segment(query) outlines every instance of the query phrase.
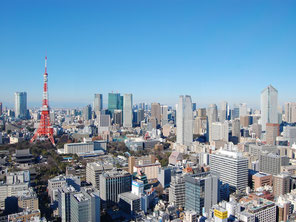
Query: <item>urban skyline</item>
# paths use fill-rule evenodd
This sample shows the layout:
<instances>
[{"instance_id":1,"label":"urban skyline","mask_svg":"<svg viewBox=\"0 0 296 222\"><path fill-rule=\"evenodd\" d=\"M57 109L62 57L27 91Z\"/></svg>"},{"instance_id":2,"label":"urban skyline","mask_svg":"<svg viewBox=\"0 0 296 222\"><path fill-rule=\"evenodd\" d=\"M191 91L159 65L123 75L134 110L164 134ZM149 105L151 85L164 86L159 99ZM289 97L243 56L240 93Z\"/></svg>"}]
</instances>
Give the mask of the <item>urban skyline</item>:
<instances>
[{"instance_id":1,"label":"urban skyline","mask_svg":"<svg viewBox=\"0 0 296 222\"><path fill-rule=\"evenodd\" d=\"M245 222L287 222L296 220L296 98L293 92L296 66L296 1L260 0L239 1L235 0L212 1L194 0L145 0L105 1L16 0L0 3L0 69L1 77L0 98L0 221L71 222L100 222L143 221L218 222L236 221Z\"/></svg>"}]
</instances>

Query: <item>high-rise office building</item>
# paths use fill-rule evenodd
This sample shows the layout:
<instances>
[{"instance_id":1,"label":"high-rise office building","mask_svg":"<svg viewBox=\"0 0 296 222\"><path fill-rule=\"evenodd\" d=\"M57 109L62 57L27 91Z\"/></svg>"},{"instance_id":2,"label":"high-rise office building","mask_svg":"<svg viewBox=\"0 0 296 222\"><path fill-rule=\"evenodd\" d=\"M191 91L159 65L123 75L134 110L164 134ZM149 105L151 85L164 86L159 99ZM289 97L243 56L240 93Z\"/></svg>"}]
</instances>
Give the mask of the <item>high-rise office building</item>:
<instances>
[{"instance_id":1,"label":"high-rise office building","mask_svg":"<svg viewBox=\"0 0 296 222\"><path fill-rule=\"evenodd\" d=\"M241 134L240 131L240 121L239 119L236 119L232 120L232 137L233 137L232 139L237 141L237 143L239 143Z\"/></svg>"},{"instance_id":2,"label":"high-rise office building","mask_svg":"<svg viewBox=\"0 0 296 222\"><path fill-rule=\"evenodd\" d=\"M268 173L269 174L276 175L280 174L281 170L281 166L285 166L289 165L289 158L286 156L280 156L276 154L270 153L268 151L264 151L260 153L259 158L259 166L260 172Z\"/></svg>"},{"instance_id":3,"label":"high-rise office building","mask_svg":"<svg viewBox=\"0 0 296 222\"><path fill-rule=\"evenodd\" d=\"M212 127L212 123L214 122L218 122L218 116L217 105L215 104L210 104L208 107L207 112L208 122L207 133L207 137L208 141L212 141L212 137L211 139L212 134L211 131Z\"/></svg>"},{"instance_id":4,"label":"high-rise office building","mask_svg":"<svg viewBox=\"0 0 296 222\"><path fill-rule=\"evenodd\" d=\"M71 194L77 192L73 186L69 186L65 185L59 188L58 189L58 212L62 222L70 222L71 220L71 204L70 197L71 199Z\"/></svg>"},{"instance_id":5,"label":"high-rise office building","mask_svg":"<svg viewBox=\"0 0 296 222\"><path fill-rule=\"evenodd\" d=\"M180 96L177 111L177 143L182 145L189 146L192 144L193 140L193 117L192 104L191 97L187 95L185 96Z\"/></svg>"},{"instance_id":6,"label":"high-rise office building","mask_svg":"<svg viewBox=\"0 0 296 222\"><path fill-rule=\"evenodd\" d=\"M92 112L91 105L87 105L85 108L84 106L83 113L84 120L90 120L92 116Z\"/></svg>"},{"instance_id":7,"label":"high-rise office building","mask_svg":"<svg viewBox=\"0 0 296 222\"><path fill-rule=\"evenodd\" d=\"M123 110L123 100L124 100L123 96L120 96L119 101L119 109Z\"/></svg>"},{"instance_id":8,"label":"high-rise office building","mask_svg":"<svg viewBox=\"0 0 296 222\"><path fill-rule=\"evenodd\" d=\"M274 196L278 197L285 194L290 192L290 180L291 176L289 174L285 174L284 173L277 175L273 176L273 192Z\"/></svg>"},{"instance_id":9,"label":"high-rise office building","mask_svg":"<svg viewBox=\"0 0 296 222\"><path fill-rule=\"evenodd\" d=\"M170 186L171 178L171 168L167 167L163 167L165 168L159 168L158 175L158 180L164 189L165 188L166 188Z\"/></svg>"},{"instance_id":10,"label":"high-rise office building","mask_svg":"<svg viewBox=\"0 0 296 222\"><path fill-rule=\"evenodd\" d=\"M162 107L161 105L161 125L163 126L168 123L168 107L167 105L163 105Z\"/></svg>"},{"instance_id":11,"label":"high-rise office building","mask_svg":"<svg viewBox=\"0 0 296 222\"><path fill-rule=\"evenodd\" d=\"M100 114L97 118L98 122L98 126L101 127L107 127L111 126L111 122L110 115L102 114Z\"/></svg>"},{"instance_id":12,"label":"high-rise office building","mask_svg":"<svg viewBox=\"0 0 296 222\"><path fill-rule=\"evenodd\" d=\"M3 111L2 102L0 102L0 116L1 116Z\"/></svg>"},{"instance_id":13,"label":"high-rise office building","mask_svg":"<svg viewBox=\"0 0 296 222\"><path fill-rule=\"evenodd\" d=\"M195 118L193 122L193 134L200 135L204 135L206 133L207 127L207 117L205 116L202 117L198 116L196 117Z\"/></svg>"},{"instance_id":14,"label":"high-rise office building","mask_svg":"<svg viewBox=\"0 0 296 222\"><path fill-rule=\"evenodd\" d=\"M285 104L285 121L289 123L295 123L296 121L296 103L294 102L289 102Z\"/></svg>"},{"instance_id":15,"label":"high-rise office building","mask_svg":"<svg viewBox=\"0 0 296 222\"><path fill-rule=\"evenodd\" d=\"M262 125L257 123L253 123L255 124L252 124L251 129L252 133L254 134L255 138L257 138L261 139L262 129Z\"/></svg>"},{"instance_id":16,"label":"high-rise office building","mask_svg":"<svg viewBox=\"0 0 296 222\"><path fill-rule=\"evenodd\" d=\"M228 103L226 101L222 101L224 102L221 102L220 112L219 121L222 122L223 122L228 119Z\"/></svg>"},{"instance_id":17,"label":"high-rise office building","mask_svg":"<svg viewBox=\"0 0 296 222\"><path fill-rule=\"evenodd\" d=\"M229 140L229 126L228 121L224 121L223 123L221 122L213 122L212 124L211 135L212 141L223 141L228 142Z\"/></svg>"},{"instance_id":18,"label":"high-rise office building","mask_svg":"<svg viewBox=\"0 0 296 222\"><path fill-rule=\"evenodd\" d=\"M123 122L122 118L123 118L122 110L114 110L113 119L113 123L119 125L117 126L122 126Z\"/></svg>"},{"instance_id":19,"label":"high-rise office building","mask_svg":"<svg viewBox=\"0 0 296 222\"><path fill-rule=\"evenodd\" d=\"M100 112L103 108L103 95L101 94L95 94L94 97L94 111L97 116L101 113Z\"/></svg>"},{"instance_id":20,"label":"high-rise office building","mask_svg":"<svg viewBox=\"0 0 296 222\"><path fill-rule=\"evenodd\" d=\"M207 172L208 173L202 173L191 175L189 175L189 174L185 176L185 210L192 210L196 212L197 214L202 215L203 212L209 212L209 211L213 205L218 203L219 186L218 185L218 176Z\"/></svg>"},{"instance_id":21,"label":"high-rise office building","mask_svg":"<svg viewBox=\"0 0 296 222\"><path fill-rule=\"evenodd\" d=\"M126 127L132 127L133 119L133 114L132 110L133 102L132 94L124 94L123 107L123 126Z\"/></svg>"},{"instance_id":22,"label":"high-rise office building","mask_svg":"<svg viewBox=\"0 0 296 222\"><path fill-rule=\"evenodd\" d=\"M240 117L239 108L238 106L234 104L233 109L231 111L231 118L232 120Z\"/></svg>"},{"instance_id":23,"label":"high-rise office building","mask_svg":"<svg viewBox=\"0 0 296 222\"><path fill-rule=\"evenodd\" d=\"M276 145L276 137L279 136L280 131L279 130L280 127L279 124L267 123L266 126L266 144L271 145Z\"/></svg>"},{"instance_id":24,"label":"high-rise office building","mask_svg":"<svg viewBox=\"0 0 296 222\"><path fill-rule=\"evenodd\" d=\"M78 222L85 221L100 222L100 193L97 189L89 188L86 187L81 189L81 191L76 193L72 193L70 198L71 212L71 222Z\"/></svg>"},{"instance_id":25,"label":"high-rise office building","mask_svg":"<svg viewBox=\"0 0 296 222\"><path fill-rule=\"evenodd\" d=\"M246 103L243 103L239 104L239 114L240 118L242 116L248 116L249 115L247 107L247 104Z\"/></svg>"},{"instance_id":26,"label":"high-rise office building","mask_svg":"<svg viewBox=\"0 0 296 222\"><path fill-rule=\"evenodd\" d=\"M103 164L96 162L89 162L91 163L87 163L86 168L86 181L87 183L91 183L93 187L99 189L100 177L100 175L104 172L109 171L113 169L113 165L111 164Z\"/></svg>"},{"instance_id":27,"label":"high-rise office building","mask_svg":"<svg viewBox=\"0 0 296 222\"><path fill-rule=\"evenodd\" d=\"M132 175L126 171L117 169L118 170L113 170L106 172L100 175L100 185L99 183L100 189L100 195L102 202L103 207L106 208L112 206L116 203L118 202L118 194L131 191Z\"/></svg>"},{"instance_id":28,"label":"high-rise office building","mask_svg":"<svg viewBox=\"0 0 296 222\"><path fill-rule=\"evenodd\" d=\"M137 112L137 121L136 122L139 126L141 122L142 121L144 120L144 110L142 109L138 109Z\"/></svg>"},{"instance_id":29,"label":"high-rise office building","mask_svg":"<svg viewBox=\"0 0 296 222\"><path fill-rule=\"evenodd\" d=\"M156 127L154 125L153 128L158 128L157 127L159 124L160 126L161 121L161 107L159 103L152 103L151 106L151 119L155 119L156 121Z\"/></svg>"},{"instance_id":30,"label":"high-rise office building","mask_svg":"<svg viewBox=\"0 0 296 222\"><path fill-rule=\"evenodd\" d=\"M171 177L171 181L169 191L169 203L174 203L175 206L179 208L184 208L185 206L185 180L183 175L182 174L178 174L176 175Z\"/></svg>"},{"instance_id":31,"label":"high-rise office building","mask_svg":"<svg viewBox=\"0 0 296 222\"><path fill-rule=\"evenodd\" d=\"M262 130L265 131L266 129L266 125L267 123L271 123L278 124L278 92L273 86L269 85L268 87L264 89L261 93L261 118Z\"/></svg>"},{"instance_id":32,"label":"high-rise office building","mask_svg":"<svg viewBox=\"0 0 296 222\"><path fill-rule=\"evenodd\" d=\"M110 111L113 118L114 109L115 110L121 109L122 111L121 104L121 97L119 93L109 93L108 96L108 107L109 113Z\"/></svg>"},{"instance_id":33,"label":"high-rise office building","mask_svg":"<svg viewBox=\"0 0 296 222\"><path fill-rule=\"evenodd\" d=\"M249 116L240 116L239 120L240 118L240 125L245 128L248 128L250 124L251 117Z\"/></svg>"},{"instance_id":34,"label":"high-rise office building","mask_svg":"<svg viewBox=\"0 0 296 222\"><path fill-rule=\"evenodd\" d=\"M27 117L27 93L25 92L16 92L15 95L15 117L17 118L26 119Z\"/></svg>"},{"instance_id":35,"label":"high-rise office building","mask_svg":"<svg viewBox=\"0 0 296 222\"><path fill-rule=\"evenodd\" d=\"M243 157L242 153L237 152L233 151L224 150L220 150L216 153L210 155L210 163L211 171L214 173L218 173L219 175L219 179L225 184L229 184L230 189L233 191L237 190L244 191L245 191L246 188L248 184L248 159L244 157Z\"/></svg>"}]
</instances>

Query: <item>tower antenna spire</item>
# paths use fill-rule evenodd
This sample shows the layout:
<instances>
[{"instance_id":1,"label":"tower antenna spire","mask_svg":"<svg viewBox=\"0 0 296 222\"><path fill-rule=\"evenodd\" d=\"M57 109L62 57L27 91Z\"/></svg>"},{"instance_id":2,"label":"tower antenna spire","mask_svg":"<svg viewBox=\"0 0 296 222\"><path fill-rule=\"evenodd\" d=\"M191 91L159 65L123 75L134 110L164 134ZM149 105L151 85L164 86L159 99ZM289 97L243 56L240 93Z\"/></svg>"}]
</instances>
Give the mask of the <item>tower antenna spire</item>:
<instances>
[{"instance_id":1,"label":"tower antenna spire","mask_svg":"<svg viewBox=\"0 0 296 222\"><path fill-rule=\"evenodd\" d=\"M45 68L44 77L43 96L41 113L41 117L40 121L39 126L31 140L31 142L34 142L37 138L39 139L43 139L48 138L55 147L55 144L53 134L53 129L51 125L50 118L50 111L48 103L48 92L47 94L48 88L48 82L47 63L47 54L45 57Z\"/></svg>"}]
</instances>

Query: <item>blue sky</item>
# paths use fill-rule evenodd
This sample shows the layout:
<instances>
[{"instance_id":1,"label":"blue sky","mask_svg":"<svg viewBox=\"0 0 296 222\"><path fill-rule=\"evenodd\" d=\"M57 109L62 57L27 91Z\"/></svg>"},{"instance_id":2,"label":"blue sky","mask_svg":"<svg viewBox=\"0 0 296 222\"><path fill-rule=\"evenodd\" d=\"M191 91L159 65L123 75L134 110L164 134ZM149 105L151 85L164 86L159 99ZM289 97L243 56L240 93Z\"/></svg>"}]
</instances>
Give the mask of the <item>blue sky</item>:
<instances>
[{"instance_id":1,"label":"blue sky","mask_svg":"<svg viewBox=\"0 0 296 222\"><path fill-rule=\"evenodd\" d=\"M42 97L42 76L44 69L44 56L46 51L48 58L49 88L50 104L61 107L85 105L92 102L94 93L104 93L104 103L107 103L107 92L133 93L134 102L158 102L169 105L177 103L179 94L188 94L201 106L226 100L231 104L245 102L252 106L259 105L261 90L271 83L278 90L280 103L287 101L295 101L296 63L296 1L290 0L247 0L128 0L82 1L68 0L20 1L0 1L0 101L9 106L13 104L13 95L15 91L27 91L29 106L40 106Z\"/></svg>"}]
</instances>

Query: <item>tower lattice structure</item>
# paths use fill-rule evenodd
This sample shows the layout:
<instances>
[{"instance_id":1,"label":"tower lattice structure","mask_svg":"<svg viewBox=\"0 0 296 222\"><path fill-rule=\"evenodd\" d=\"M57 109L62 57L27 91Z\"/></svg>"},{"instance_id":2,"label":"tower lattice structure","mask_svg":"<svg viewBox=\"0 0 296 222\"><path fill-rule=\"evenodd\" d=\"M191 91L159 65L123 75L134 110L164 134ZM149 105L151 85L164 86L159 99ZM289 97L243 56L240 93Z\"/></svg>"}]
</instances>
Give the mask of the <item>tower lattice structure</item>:
<instances>
[{"instance_id":1,"label":"tower lattice structure","mask_svg":"<svg viewBox=\"0 0 296 222\"><path fill-rule=\"evenodd\" d=\"M53 134L53 129L51 125L50 118L50 111L48 103L48 82L47 63L47 55L45 58L45 66L44 79L43 94L42 107L41 112L41 116L39 126L31 140L31 142L33 142L37 139L44 139L48 138L55 147L55 144Z\"/></svg>"}]
</instances>

